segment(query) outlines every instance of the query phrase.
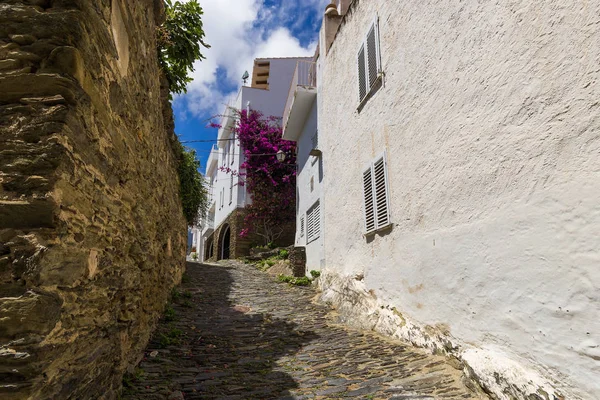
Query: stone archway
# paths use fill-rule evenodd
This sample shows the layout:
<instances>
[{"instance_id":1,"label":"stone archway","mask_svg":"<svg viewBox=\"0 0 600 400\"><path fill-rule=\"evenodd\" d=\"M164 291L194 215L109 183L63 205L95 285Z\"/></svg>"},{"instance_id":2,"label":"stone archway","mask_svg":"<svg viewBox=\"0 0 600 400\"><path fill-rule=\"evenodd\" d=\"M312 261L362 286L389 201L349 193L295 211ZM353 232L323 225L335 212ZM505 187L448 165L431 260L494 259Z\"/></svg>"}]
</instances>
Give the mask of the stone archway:
<instances>
[{"instance_id":1,"label":"stone archway","mask_svg":"<svg viewBox=\"0 0 600 400\"><path fill-rule=\"evenodd\" d=\"M227 225L222 228L221 233L219 240L219 250L218 259L229 259L231 254L231 230L229 225Z\"/></svg>"},{"instance_id":2,"label":"stone archway","mask_svg":"<svg viewBox=\"0 0 600 400\"><path fill-rule=\"evenodd\" d=\"M213 235L210 236L210 237L206 239L205 246L204 251L205 249L205 255L204 260L207 260L213 257L213 244L214 246L213 239Z\"/></svg>"}]
</instances>

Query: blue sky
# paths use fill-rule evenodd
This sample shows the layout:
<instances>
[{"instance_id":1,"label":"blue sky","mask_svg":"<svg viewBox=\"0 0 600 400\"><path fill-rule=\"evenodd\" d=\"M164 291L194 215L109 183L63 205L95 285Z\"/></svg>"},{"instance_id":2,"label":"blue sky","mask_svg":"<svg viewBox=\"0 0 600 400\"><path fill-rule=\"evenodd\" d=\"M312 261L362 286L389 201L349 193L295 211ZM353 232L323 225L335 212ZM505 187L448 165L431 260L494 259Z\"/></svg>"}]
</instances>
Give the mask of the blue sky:
<instances>
[{"instance_id":1,"label":"blue sky","mask_svg":"<svg viewBox=\"0 0 600 400\"><path fill-rule=\"evenodd\" d=\"M205 40L212 48L203 50L206 59L195 64L194 81L188 85L188 93L176 97L173 103L176 131L182 142L193 140L215 140L217 134L216 129L206 127L211 116L221 113L227 100L236 93L241 84L241 76L246 69L251 74L254 57L283 57L312 55L315 49L323 12L328 0L198 0L204 11L203 20L206 35ZM212 144L213 143L190 143L185 145L195 148L201 163L201 171L204 172L206 163Z\"/></svg>"}]
</instances>

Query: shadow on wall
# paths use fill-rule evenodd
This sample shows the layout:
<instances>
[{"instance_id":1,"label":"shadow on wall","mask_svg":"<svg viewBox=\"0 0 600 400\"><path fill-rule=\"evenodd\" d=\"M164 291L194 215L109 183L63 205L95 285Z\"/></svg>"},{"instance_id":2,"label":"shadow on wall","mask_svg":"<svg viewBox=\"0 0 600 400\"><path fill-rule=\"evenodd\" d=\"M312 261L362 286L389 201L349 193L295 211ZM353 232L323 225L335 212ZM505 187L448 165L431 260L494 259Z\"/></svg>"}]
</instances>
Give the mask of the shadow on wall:
<instances>
[{"instance_id":1,"label":"shadow on wall","mask_svg":"<svg viewBox=\"0 0 600 400\"><path fill-rule=\"evenodd\" d=\"M216 399L228 396L247 399L268 399L290 396L289 390L299 387L292 377L285 372L274 371L275 361L284 356L294 354L305 344L318 338L315 332L296 331L296 324L261 314L248 314L249 310L242 305L233 304L228 298L233 280L228 267L191 264L187 266L189 281L181 286L180 290L191 294L187 308L185 300L172 304L177 319L169 323L162 320L149 345L146 354L158 348L160 354L155 358L146 358L139 366L145 373L124 389L122 399L143 399L149 392L157 393L163 390L184 392L185 399ZM182 331L178 345L164 346L164 338L176 329Z\"/></svg>"}]
</instances>

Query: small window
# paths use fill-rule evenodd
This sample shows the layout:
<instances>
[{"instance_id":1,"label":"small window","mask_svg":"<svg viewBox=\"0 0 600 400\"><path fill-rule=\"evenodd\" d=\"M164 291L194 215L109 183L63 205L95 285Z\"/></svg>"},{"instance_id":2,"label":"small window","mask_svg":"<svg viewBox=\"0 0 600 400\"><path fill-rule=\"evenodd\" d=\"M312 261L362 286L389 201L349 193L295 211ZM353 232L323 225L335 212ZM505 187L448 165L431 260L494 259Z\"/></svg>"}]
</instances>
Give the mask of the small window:
<instances>
[{"instance_id":1,"label":"small window","mask_svg":"<svg viewBox=\"0 0 600 400\"><path fill-rule=\"evenodd\" d=\"M311 176L310 183L310 192L313 192L314 190L314 176Z\"/></svg>"},{"instance_id":2,"label":"small window","mask_svg":"<svg viewBox=\"0 0 600 400\"><path fill-rule=\"evenodd\" d=\"M320 235L320 201L317 201L307 212L307 221L306 225L307 231L307 244L317 239Z\"/></svg>"},{"instance_id":3,"label":"small window","mask_svg":"<svg viewBox=\"0 0 600 400\"><path fill-rule=\"evenodd\" d=\"M301 216L300 221L300 237L304 237L305 225L305 217L303 216Z\"/></svg>"},{"instance_id":4,"label":"small window","mask_svg":"<svg viewBox=\"0 0 600 400\"><path fill-rule=\"evenodd\" d=\"M382 229L390 225L389 190L388 183L386 158L384 154L371 163L369 167L364 170L363 175L364 216L365 220L365 228L366 234L372 233L380 229Z\"/></svg>"},{"instance_id":5,"label":"small window","mask_svg":"<svg viewBox=\"0 0 600 400\"><path fill-rule=\"evenodd\" d=\"M366 36L359 49L357 59L358 75L359 97L359 102L362 103L375 87L380 77L381 71L378 20L376 18L369 28Z\"/></svg>"}]
</instances>

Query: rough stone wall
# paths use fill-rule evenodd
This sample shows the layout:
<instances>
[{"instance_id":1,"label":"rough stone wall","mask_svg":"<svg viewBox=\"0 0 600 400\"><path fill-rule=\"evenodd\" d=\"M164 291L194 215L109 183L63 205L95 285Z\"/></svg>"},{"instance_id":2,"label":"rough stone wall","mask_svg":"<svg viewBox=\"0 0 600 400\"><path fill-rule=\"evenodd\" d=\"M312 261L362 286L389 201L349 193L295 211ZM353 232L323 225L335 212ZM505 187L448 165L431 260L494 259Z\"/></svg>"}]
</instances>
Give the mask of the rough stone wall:
<instances>
[{"instance_id":1,"label":"rough stone wall","mask_svg":"<svg viewBox=\"0 0 600 400\"><path fill-rule=\"evenodd\" d=\"M0 397L4 399L50 399L115 398L124 372L138 357L173 285L180 279L184 266L186 230L179 200L175 158L170 146L174 138L165 88L160 85L154 29L162 13L162 2L150 0L7 0L0 3Z\"/></svg>"},{"instance_id":2,"label":"rough stone wall","mask_svg":"<svg viewBox=\"0 0 600 400\"><path fill-rule=\"evenodd\" d=\"M319 93L319 143L324 160L323 213L326 264L322 282L333 285L328 294L370 319L369 311L385 305L402 313L385 330L424 345L442 336L498 398L550 398L560 392L567 398L597 399L600 392L600 308L598 303L600 214L600 68L600 2L570 1L519 2L435 1L409 2L354 0L327 55L318 58L322 66ZM392 229L364 237L362 174L367 164L386 150ZM379 19L383 84L359 111L356 59L360 45L376 15ZM373 308L356 306L356 292L377 298ZM403 319L419 323L423 329L406 330Z\"/></svg>"}]
</instances>

